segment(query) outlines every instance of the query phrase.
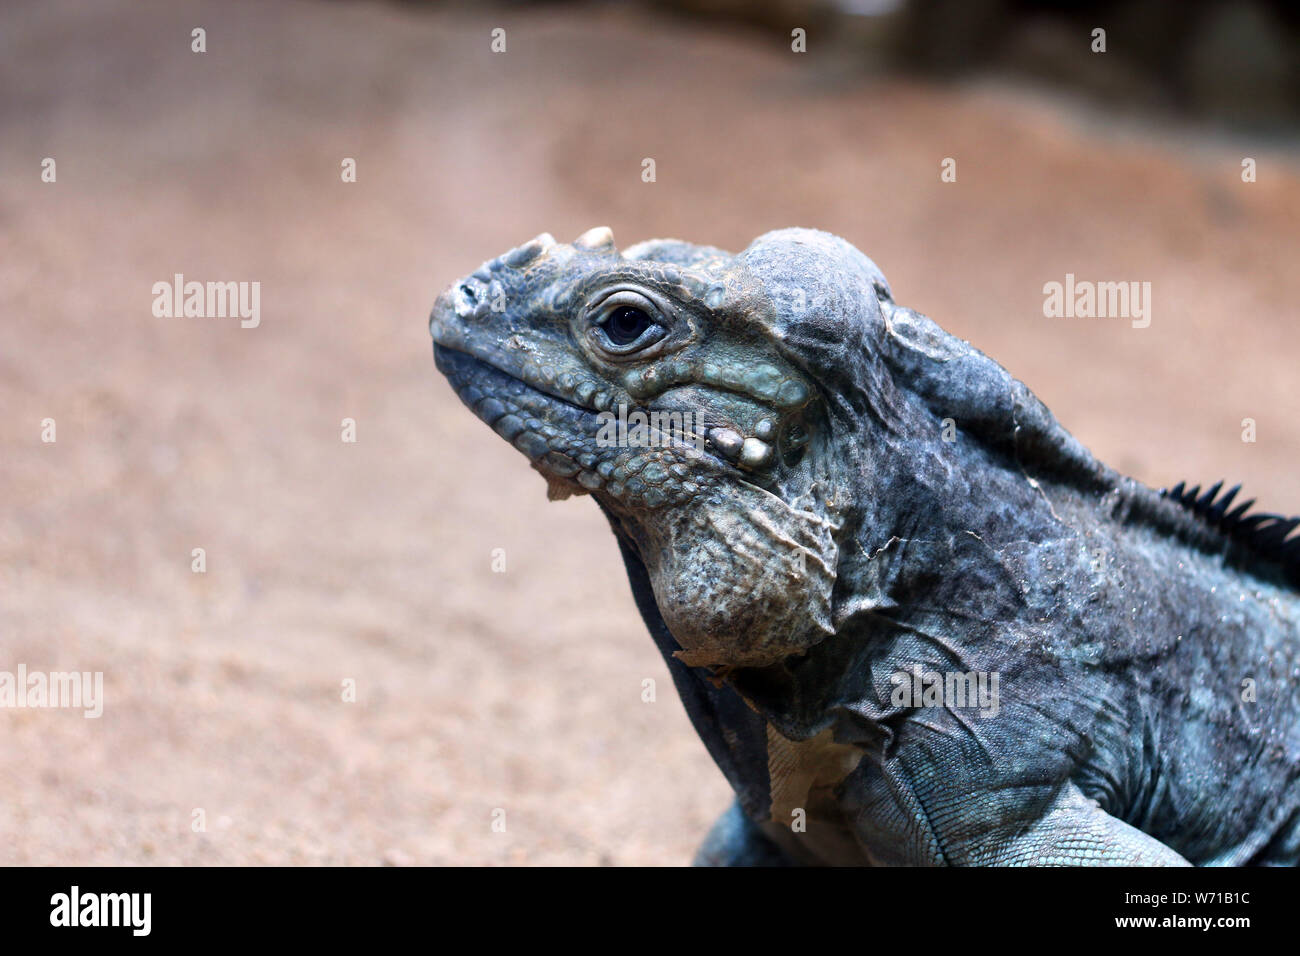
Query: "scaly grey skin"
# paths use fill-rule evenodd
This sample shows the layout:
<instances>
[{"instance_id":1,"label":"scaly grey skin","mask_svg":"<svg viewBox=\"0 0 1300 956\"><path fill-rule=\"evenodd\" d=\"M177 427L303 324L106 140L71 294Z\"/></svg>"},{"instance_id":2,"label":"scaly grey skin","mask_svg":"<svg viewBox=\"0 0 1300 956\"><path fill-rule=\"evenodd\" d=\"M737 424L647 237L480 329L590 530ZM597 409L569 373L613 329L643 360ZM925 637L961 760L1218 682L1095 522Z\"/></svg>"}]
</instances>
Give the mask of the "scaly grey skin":
<instances>
[{"instance_id":1,"label":"scaly grey skin","mask_svg":"<svg viewBox=\"0 0 1300 956\"><path fill-rule=\"evenodd\" d=\"M737 804L714 826L696 860L705 864L1295 864L1300 857L1300 548L1289 534L1297 522L1229 507L1236 491L1158 493L1099 464L1021 383L977 350L895 301L881 272L849 243L822 232L792 228L763 235L738 255L673 240L650 240L618 253L608 229L593 229L569 245L542 235L451 286L438 300L430 320L437 364L469 407L528 457L557 497L589 492L605 512L618 539L639 609L664 654L694 726L737 793ZM691 413L689 432L634 436L656 447L610 447L599 412ZM977 700L930 691L931 675L987 677Z\"/></svg>"}]
</instances>

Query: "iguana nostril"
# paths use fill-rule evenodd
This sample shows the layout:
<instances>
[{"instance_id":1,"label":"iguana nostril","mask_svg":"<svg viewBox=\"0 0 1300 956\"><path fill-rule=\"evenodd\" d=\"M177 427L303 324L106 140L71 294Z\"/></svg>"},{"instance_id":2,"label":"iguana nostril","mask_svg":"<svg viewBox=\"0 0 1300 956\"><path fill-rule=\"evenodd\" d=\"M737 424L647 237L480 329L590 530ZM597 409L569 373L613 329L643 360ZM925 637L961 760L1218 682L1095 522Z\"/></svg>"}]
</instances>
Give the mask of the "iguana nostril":
<instances>
[{"instance_id":1,"label":"iguana nostril","mask_svg":"<svg viewBox=\"0 0 1300 956\"><path fill-rule=\"evenodd\" d=\"M475 286L472 280L468 279L451 287L445 295L445 299L458 318L466 319L474 315L476 308L482 304Z\"/></svg>"}]
</instances>

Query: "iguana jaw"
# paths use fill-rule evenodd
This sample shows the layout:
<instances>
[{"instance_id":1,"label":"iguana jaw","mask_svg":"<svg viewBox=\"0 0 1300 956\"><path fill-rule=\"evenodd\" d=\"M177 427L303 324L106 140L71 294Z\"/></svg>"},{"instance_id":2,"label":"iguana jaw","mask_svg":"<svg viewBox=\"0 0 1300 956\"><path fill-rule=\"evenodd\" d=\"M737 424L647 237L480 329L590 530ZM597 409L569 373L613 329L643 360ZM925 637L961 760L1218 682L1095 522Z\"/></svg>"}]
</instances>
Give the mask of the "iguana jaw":
<instances>
[{"instance_id":1,"label":"iguana jaw","mask_svg":"<svg viewBox=\"0 0 1300 956\"><path fill-rule=\"evenodd\" d=\"M613 516L619 517L645 559L663 617L684 648L678 655L691 665L731 667L773 663L829 637L835 561L835 526L738 477L695 486L688 500L674 501L654 509L633 506L598 483L602 461L574 448L575 436L594 435L598 427L597 413L535 387L468 353L436 343L434 360L460 397L477 416L531 458L535 467L548 478L551 498L593 491ZM730 467L718 462L713 468L718 473Z\"/></svg>"},{"instance_id":2,"label":"iguana jaw","mask_svg":"<svg viewBox=\"0 0 1300 956\"><path fill-rule=\"evenodd\" d=\"M551 445L560 434L581 435L593 433L598 426L597 412L547 390L535 386L468 352L434 344L435 365L448 379L462 401L487 425L547 469L563 477L577 475L576 464Z\"/></svg>"}]
</instances>

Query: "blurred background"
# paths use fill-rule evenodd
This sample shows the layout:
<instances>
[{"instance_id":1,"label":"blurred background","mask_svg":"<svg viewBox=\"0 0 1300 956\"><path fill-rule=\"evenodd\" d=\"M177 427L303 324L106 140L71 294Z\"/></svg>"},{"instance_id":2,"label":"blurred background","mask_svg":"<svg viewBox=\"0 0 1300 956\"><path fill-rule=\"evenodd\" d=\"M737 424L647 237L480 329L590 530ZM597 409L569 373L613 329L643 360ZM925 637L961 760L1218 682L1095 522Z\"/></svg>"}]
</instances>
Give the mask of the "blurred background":
<instances>
[{"instance_id":1,"label":"blurred background","mask_svg":"<svg viewBox=\"0 0 1300 956\"><path fill-rule=\"evenodd\" d=\"M1097 4L938 0L493 4L222 0L8 0L0 17L0 669L103 671L105 713L0 708L0 863L683 864L730 795L687 722L664 667L634 610L614 541L591 501L546 502L544 481L459 404L432 366L426 316L441 287L544 229L567 242L591 225L610 224L620 245L663 235L738 249L769 228L812 225L847 237L883 267L897 297L1006 364L1103 460L1157 487L1229 478L1274 511L1299 512L1300 199L1296 17L1283 2ZM1065 278L1152 283L1151 323L1043 317L1043 285ZM174 276L261 283L261 322L153 316L153 285ZM192 572L193 548L205 549L206 573ZM356 421L356 443L340 440L345 418Z\"/></svg>"}]
</instances>

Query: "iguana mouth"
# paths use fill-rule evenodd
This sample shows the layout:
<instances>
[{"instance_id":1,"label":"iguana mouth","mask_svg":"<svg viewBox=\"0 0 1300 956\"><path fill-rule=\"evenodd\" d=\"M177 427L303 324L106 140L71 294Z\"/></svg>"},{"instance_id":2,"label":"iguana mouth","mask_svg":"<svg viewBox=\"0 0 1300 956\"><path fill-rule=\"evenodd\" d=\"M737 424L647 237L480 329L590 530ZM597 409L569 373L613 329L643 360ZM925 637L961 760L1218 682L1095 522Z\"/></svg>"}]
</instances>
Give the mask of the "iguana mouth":
<instances>
[{"instance_id":1,"label":"iguana mouth","mask_svg":"<svg viewBox=\"0 0 1300 956\"><path fill-rule=\"evenodd\" d=\"M575 438L593 435L599 426L598 412L534 383L528 382L488 360L463 349L436 342L434 346L435 365L448 379L462 401L481 419L509 441L516 442L522 434L563 430ZM513 417L520 423L517 429L509 419ZM537 421L541 427L527 427Z\"/></svg>"},{"instance_id":2,"label":"iguana mouth","mask_svg":"<svg viewBox=\"0 0 1300 956\"><path fill-rule=\"evenodd\" d=\"M639 449L600 445L601 417L612 414L584 407L519 378L486 359L450 345L434 343L435 365L448 379L461 401L503 438L528 457L548 479L551 498L606 490L613 498L638 497L646 507L656 507L671 500L690 499L698 490L687 473L668 473L668 467L677 465L675 459L664 459L657 474L647 467L640 475L629 471L632 461L669 453L669 449L646 449L647 456L638 455ZM725 471L725 464L707 453L695 452L696 480ZM658 489L650 488L648 482L657 483Z\"/></svg>"}]
</instances>

